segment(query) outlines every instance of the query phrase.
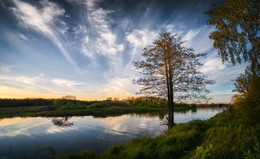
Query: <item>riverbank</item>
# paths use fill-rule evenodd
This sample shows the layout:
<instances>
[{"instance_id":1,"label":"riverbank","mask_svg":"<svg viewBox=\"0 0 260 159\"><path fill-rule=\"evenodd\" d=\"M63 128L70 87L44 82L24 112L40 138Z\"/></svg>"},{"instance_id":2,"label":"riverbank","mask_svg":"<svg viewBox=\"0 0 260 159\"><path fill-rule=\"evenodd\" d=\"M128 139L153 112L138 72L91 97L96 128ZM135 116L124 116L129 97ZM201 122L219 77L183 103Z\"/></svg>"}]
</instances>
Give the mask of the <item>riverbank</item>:
<instances>
[{"instance_id":1,"label":"riverbank","mask_svg":"<svg viewBox=\"0 0 260 159\"><path fill-rule=\"evenodd\" d=\"M96 159L104 159L108 158L113 159L119 159L123 158L130 159L140 158L145 159L154 159L152 158L161 159L169 158L198 159L204 159L208 158L212 159L219 158L233 158L237 159L248 158L255 158L259 157L260 153L259 145L260 141L260 128L259 119L253 118L239 109L229 109L206 121L194 121L184 124L175 125L167 134L153 138L143 137L134 139L127 144L115 146L101 155L96 155L87 150L81 153L73 153L61 158L70 159L79 159L83 158Z\"/></svg>"},{"instance_id":2,"label":"riverbank","mask_svg":"<svg viewBox=\"0 0 260 159\"><path fill-rule=\"evenodd\" d=\"M137 108L125 107L127 108L119 107L100 108L90 109L78 109L64 110L60 110L60 107L56 109L52 110L50 110L54 108L50 107L44 107L44 110L40 109L34 109L30 110L21 108L22 109L18 109L6 110L0 112L0 118L21 117L60 117L81 116L86 116L103 117L119 115L127 114L132 113L164 113L167 111L163 108L145 108L141 107ZM45 110L48 109L49 109L49 110Z\"/></svg>"},{"instance_id":3,"label":"riverbank","mask_svg":"<svg viewBox=\"0 0 260 159\"><path fill-rule=\"evenodd\" d=\"M102 117L118 115L133 113L158 113L165 114L167 111L167 103L158 99L154 100L146 100L148 99L143 100L127 101L113 101L109 100L101 101L83 102L75 100L70 100L58 99L53 102L53 105L43 106L35 106L13 107L0 107L0 118L17 117L53 117L76 116L83 116L90 115L96 117ZM175 103L175 111L179 111L196 110L199 106L199 108L203 107L205 108L209 107L213 107L216 105L205 105L185 104L181 104Z\"/></svg>"},{"instance_id":4,"label":"riverbank","mask_svg":"<svg viewBox=\"0 0 260 159\"><path fill-rule=\"evenodd\" d=\"M161 114L163 115L167 113L167 109L165 105L165 107L131 107L133 106L128 107L112 106L104 108L76 108L64 109L64 106L41 106L37 107L28 107L14 108L14 107L6 109L1 109L0 112L0 120L1 118L22 117L60 117L81 116L90 116L99 117L116 116L125 114L136 113L150 113ZM179 106L175 108L175 112L185 112L190 110L194 111L198 108L215 108L213 107L199 107Z\"/></svg>"}]
</instances>

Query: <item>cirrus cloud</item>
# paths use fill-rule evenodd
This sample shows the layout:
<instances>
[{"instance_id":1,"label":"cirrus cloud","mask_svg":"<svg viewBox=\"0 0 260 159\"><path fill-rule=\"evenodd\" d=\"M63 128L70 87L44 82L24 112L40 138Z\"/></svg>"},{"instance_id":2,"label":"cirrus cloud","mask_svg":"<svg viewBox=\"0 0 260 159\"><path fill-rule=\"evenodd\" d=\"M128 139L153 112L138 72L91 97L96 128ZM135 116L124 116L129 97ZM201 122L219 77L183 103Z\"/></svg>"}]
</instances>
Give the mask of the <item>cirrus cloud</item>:
<instances>
[{"instance_id":1,"label":"cirrus cloud","mask_svg":"<svg viewBox=\"0 0 260 159\"><path fill-rule=\"evenodd\" d=\"M15 5L16 6L12 8L14 14L19 20L22 25L26 28L34 30L40 33L51 40L57 47L65 58L69 61L68 62L76 67L77 70L79 70L76 64L76 63L70 55L69 53L62 42L59 38L59 37L57 33L65 34L67 28L66 25L59 17L64 16L65 10L59 7L56 3L50 2L46 0L42 0L44 1L40 1L41 8L38 8L28 3L21 1L13 1Z\"/></svg>"},{"instance_id":2,"label":"cirrus cloud","mask_svg":"<svg viewBox=\"0 0 260 159\"><path fill-rule=\"evenodd\" d=\"M52 83L58 86L62 86L71 87L85 84L86 83L78 82L74 81L65 79L55 78L57 79L54 79L53 78Z\"/></svg>"}]
</instances>

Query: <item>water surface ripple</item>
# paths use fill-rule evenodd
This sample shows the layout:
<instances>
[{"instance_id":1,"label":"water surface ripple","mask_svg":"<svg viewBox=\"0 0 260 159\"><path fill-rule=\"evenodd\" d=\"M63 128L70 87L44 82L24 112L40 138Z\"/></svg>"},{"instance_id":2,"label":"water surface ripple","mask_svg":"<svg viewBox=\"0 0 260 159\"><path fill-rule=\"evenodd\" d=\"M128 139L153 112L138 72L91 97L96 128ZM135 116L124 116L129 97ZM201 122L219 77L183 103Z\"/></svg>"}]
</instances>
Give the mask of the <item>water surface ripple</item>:
<instances>
[{"instance_id":1,"label":"water surface ripple","mask_svg":"<svg viewBox=\"0 0 260 159\"><path fill-rule=\"evenodd\" d=\"M120 116L101 118L95 118L91 116L77 117L70 117L66 118L62 117L52 118L36 117L20 118L22 117L8 118L0 120L0 153L1 157L14 158L23 158L21 157L32 158L46 155L50 155L50 152L44 150L40 151L36 149L37 145L41 147L46 147L51 146L54 150L57 156L65 155L70 152L79 152L88 149L93 151L96 153L101 153L114 145L124 144L131 140L132 138L145 136L152 137L157 136L165 132L167 129L166 125L163 125L165 118L161 119L159 116L146 114L142 115L130 114ZM192 120L199 119L204 120L212 117L223 110L222 108L202 108L204 109L191 110L184 112L175 112L175 123L185 123Z\"/></svg>"}]
</instances>

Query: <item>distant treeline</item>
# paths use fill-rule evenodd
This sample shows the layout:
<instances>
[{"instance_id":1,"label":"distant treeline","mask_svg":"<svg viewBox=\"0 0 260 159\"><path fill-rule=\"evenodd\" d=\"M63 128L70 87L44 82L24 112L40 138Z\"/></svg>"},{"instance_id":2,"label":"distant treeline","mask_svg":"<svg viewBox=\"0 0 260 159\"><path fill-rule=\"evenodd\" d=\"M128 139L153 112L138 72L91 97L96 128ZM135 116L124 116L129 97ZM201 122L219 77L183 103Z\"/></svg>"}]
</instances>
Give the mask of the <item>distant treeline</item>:
<instances>
[{"instance_id":1,"label":"distant treeline","mask_svg":"<svg viewBox=\"0 0 260 159\"><path fill-rule=\"evenodd\" d=\"M33 98L17 99L0 99L0 107L17 107L38 106L66 106L72 108L80 107L85 106L98 107L119 106L126 107L124 106L145 107L155 107L153 108L163 107L167 106L167 100L162 98L154 97L129 97L126 99L119 100L118 98L107 98L106 100L94 101L84 101L76 100L76 96L64 96L64 97L56 99ZM177 107L188 107L193 108L197 106L198 105L193 104L175 103L176 108ZM212 106L212 104L203 104L205 105L200 104L199 106Z\"/></svg>"},{"instance_id":2,"label":"distant treeline","mask_svg":"<svg viewBox=\"0 0 260 159\"><path fill-rule=\"evenodd\" d=\"M0 107L18 107L35 106L42 106L53 105L53 104L55 100L56 99L50 99L34 98L27 98L23 99L0 99Z\"/></svg>"},{"instance_id":3,"label":"distant treeline","mask_svg":"<svg viewBox=\"0 0 260 159\"><path fill-rule=\"evenodd\" d=\"M88 105L98 102L96 101L81 101L69 99L62 98L58 99L50 99L38 98L34 98L16 99L9 99L5 98L7 99L0 99L0 107L20 107L37 106L43 106L60 105L65 105L69 104L78 105Z\"/></svg>"},{"instance_id":4,"label":"distant treeline","mask_svg":"<svg viewBox=\"0 0 260 159\"><path fill-rule=\"evenodd\" d=\"M33 98L17 99L4 98L0 99L0 107L17 107L38 106L51 106L49 105L64 106L66 105L75 106L85 105L86 106L94 104L100 104L109 103L117 105L124 105L126 104L134 106L145 106L150 105L157 106L161 106L166 104L166 100L161 98L151 97L129 97L126 99L120 100L117 98L107 98L106 100L94 101L82 101L78 100L73 96L64 96L64 97L56 99Z\"/></svg>"}]
</instances>

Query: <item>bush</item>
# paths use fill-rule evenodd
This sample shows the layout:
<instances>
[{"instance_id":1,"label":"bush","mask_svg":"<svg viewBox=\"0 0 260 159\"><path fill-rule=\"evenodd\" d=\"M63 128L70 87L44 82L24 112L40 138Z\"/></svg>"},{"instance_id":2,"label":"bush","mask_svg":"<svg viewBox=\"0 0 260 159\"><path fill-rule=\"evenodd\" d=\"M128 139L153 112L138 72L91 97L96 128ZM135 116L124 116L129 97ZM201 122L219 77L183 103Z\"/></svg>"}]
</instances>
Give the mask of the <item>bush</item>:
<instances>
[{"instance_id":1,"label":"bush","mask_svg":"<svg viewBox=\"0 0 260 159\"><path fill-rule=\"evenodd\" d=\"M254 128L249 129L249 128L244 127L243 125L239 125L238 127L214 127L207 130L206 134L209 138L208 139L203 145L207 146L211 144L214 145L213 151L211 153L211 157L214 158L241 158L242 152L243 151L252 147L252 143L256 142L257 139L255 135L255 131Z\"/></svg>"},{"instance_id":2,"label":"bush","mask_svg":"<svg viewBox=\"0 0 260 159\"><path fill-rule=\"evenodd\" d=\"M102 108L110 107L109 106L109 104L105 102L101 102L99 103L95 103L88 106L86 107L89 109Z\"/></svg>"},{"instance_id":3,"label":"bush","mask_svg":"<svg viewBox=\"0 0 260 159\"><path fill-rule=\"evenodd\" d=\"M84 151L80 153L71 153L68 155L62 158L65 159L95 159L96 157L92 151L87 150L85 151Z\"/></svg>"},{"instance_id":4,"label":"bush","mask_svg":"<svg viewBox=\"0 0 260 159\"><path fill-rule=\"evenodd\" d=\"M102 108L117 107L129 107L132 105L123 102L115 101L116 102L108 101L102 101L104 102L95 103L88 106L86 107L89 109Z\"/></svg>"}]
</instances>

